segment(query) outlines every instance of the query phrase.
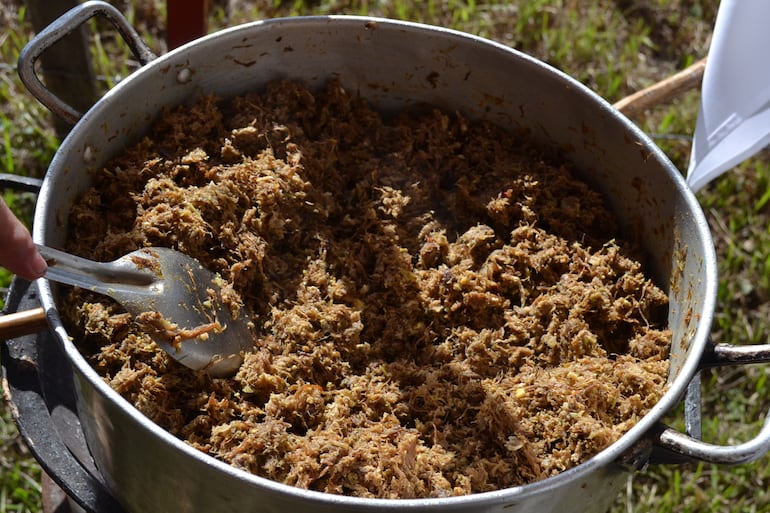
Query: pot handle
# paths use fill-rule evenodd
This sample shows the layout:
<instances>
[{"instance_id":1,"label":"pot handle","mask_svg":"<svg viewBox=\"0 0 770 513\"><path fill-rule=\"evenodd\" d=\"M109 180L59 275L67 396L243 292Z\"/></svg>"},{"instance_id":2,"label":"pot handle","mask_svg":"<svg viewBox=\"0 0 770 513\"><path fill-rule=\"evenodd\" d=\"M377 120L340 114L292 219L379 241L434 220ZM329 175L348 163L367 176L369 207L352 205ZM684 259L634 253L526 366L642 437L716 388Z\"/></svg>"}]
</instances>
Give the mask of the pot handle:
<instances>
[{"instance_id":1,"label":"pot handle","mask_svg":"<svg viewBox=\"0 0 770 513\"><path fill-rule=\"evenodd\" d=\"M93 17L102 16L114 25L142 66L157 58L118 9L105 2L99 1L87 1L66 12L34 37L21 51L18 62L18 72L21 80L32 95L52 112L66 122L73 125L82 117L82 113L78 111L49 91L40 80L35 71L35 62L45 51L68 34L74 31Z\"/></svg>"},{"instance_id":2,"label":"pot handle","mask_svg":"<svg viewBox=\"0 0 770 513\"><path fill-rule=\"evenodd\" d=\"M669 427L662 429L658 436L657 449L662 450L669 454L673 453L677 456L673 460L669 457L659 457L653 459L653 463L680 463L688 461L696 461L724 465L737 465L752 462L765 455L770 449L770 415L757 436L747 442L730 446L722 446L708 443L689 436Z\"/></svg>"},{"instance_id":3,"label":"pot handle","mask_svg":"<svg viewBox=\"0 0 770 513\"><path fill-rule=\"evenodd\" d=\"M656 435L656 448L652 461L656 463L679 463L685 461L699 461L716 464L733 465L747 463L758 459L770 451L770 415L769 413L760 432L752 439L740 444L729 446L714 445L700 440L700 373L698 373L691 384L685 402L685 417L694 417L689 412L696 411L696 426L691 426L693 419L689 419L688 430L695 436L689 436L669 427L662 426ZM770 363L770 344L741 346L709 342L699 364L700 369L749 364Z\"/></svg>"},{"instance_id":4,"label":"pot handle","mask_svg":"<svg viewBox=\"0 0 770 513\"><path fill-rule=\"evenodd\" d=\"M42 179L32 177L5 173L0 173L0 190L5 189L10 189L19 192L27 192L37 194L42 186Z\"/></svg>"}]
</instances>

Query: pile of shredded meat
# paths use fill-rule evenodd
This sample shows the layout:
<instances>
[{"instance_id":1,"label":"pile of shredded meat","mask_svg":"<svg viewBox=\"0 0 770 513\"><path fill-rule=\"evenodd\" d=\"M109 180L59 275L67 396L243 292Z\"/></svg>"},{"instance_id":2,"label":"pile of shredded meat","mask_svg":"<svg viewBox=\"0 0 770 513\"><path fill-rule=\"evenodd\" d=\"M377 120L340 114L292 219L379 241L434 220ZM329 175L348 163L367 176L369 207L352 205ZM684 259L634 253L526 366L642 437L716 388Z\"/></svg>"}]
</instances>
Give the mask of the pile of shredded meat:
<instances>
[{"instance_id":1,"label":"pile of shredded meat","mask_svg":"<svg viewBox=\"0 0 770 513\"><path fill-rule=\"evenodd\" d=\"M163 113L145 138L93 174L93 185L71 211L69 251L106 261L143 246L172 246L198 259L232 285L233 301L242 302L254 315L255 346L234 378L216 379L183 367L161 350L116 303L83 290L71 290L66 315L81 350L109 384L150 419L194 447L239 468L287 484L330 493L383 498L440 497L489 491L544 479L583 462L615 441L660 400L665 388L670 333L664 328L668 297L645 276L632 245L620 242L613 217L597 194L575 177L572 166L491 124L424 106L385 116L334 81L315 93L297 82L271 82L265 90L229 99L209 96Z\"/></svg>"}]
</instances>

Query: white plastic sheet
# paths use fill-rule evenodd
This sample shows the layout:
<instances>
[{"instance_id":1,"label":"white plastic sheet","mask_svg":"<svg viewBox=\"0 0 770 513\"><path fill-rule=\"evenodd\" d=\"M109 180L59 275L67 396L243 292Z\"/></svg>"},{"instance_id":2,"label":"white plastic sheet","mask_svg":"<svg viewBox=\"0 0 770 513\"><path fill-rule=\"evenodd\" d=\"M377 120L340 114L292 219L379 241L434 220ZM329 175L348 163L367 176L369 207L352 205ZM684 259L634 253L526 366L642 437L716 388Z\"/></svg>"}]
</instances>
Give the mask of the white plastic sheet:
<instances>
[{"instance_id":1,"label":"white plastic sheet","mask_svg":"<svg viewBox=\"0 0 770 513\"><path fill-rule=\"evenodd\" d=\"M723 173L756 153L770 143L770 0L722 0L717 16L703 79L700 108L697 120L687 178L688 184L695 192Z\"/></svg>"}]
</instances>

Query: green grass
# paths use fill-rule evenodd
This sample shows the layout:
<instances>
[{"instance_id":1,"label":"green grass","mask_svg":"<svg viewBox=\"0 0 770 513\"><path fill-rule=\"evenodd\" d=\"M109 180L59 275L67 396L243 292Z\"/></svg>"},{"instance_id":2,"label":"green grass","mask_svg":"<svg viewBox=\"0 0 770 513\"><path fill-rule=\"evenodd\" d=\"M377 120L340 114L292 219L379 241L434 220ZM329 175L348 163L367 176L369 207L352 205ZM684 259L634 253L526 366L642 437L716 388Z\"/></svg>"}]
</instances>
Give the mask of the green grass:
<instances>
[{"instance_id":1,"label":"green grass","mask_svg":"<svg viewBox=\"0 0 770 513\"><path fill-rule=\"evenodd\" d=\"M34 459L30 457L29 450L22 444L9 413L4 409L0 414L0 513L13 512L38 512L41 508L41 491L40 487L41 471Z\"/></svg>"},{"instance_id":2,"label":"green grass","mask_svg":"<svg viewBox=\"0 0 770 513\"><path fill-rule=\"evenodd\" d=\"M478 0L377 1L371 0L256 1L212 0L211 30L260 18L307 14L363 14L419 21L463 30L518 48L571 74L612 102L670 75L705 55L718 4L712 0L516 0L512 1ZM719 258L720 278L716 321L713 332L716 341L730 343L763 343L770 327L770 157L766 151L717 180L698 196L710 222ZM677 466L653 466L632 476L627 491L617 498L611 512L770 512L770 459L765 457L754 463L733 467L696 464ZM13 69L20 49L30 36L22 1L12 0L0 3L0 25L12 29L0 31L0 171L42 176L57 145L48 113L21 86ZM704 372L704 439L716 443L738 443L756 435L770 406L768 372L764 365ZM0 418L0 512L40 510L39 471L19 440L6 410ZM699 96L695 90L634 120L654 139L680 170L686 170ZM93 47L95 69L105 90L131 72L129 52L99 24ZM157 0L131 1L126 14L156 52L162 53L164 2ZM31 198L7 193L3 195L22 217L29 221ZM0 287L7 285L10 275L0 271ZM682 420L673 415L671 423L679 426ZM130 2L115 2L123 10Z\"/></svg>"}]
</instances>

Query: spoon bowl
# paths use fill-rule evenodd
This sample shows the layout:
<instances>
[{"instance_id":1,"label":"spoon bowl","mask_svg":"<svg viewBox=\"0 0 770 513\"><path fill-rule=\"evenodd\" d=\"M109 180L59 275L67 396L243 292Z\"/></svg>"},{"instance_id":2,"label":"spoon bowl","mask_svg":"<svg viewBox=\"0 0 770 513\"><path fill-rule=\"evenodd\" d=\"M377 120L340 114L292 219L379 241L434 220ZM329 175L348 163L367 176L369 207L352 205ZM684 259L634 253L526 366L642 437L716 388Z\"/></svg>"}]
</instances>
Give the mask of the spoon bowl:
<instances>
[{"instance_id":1,"label":"spoon bowl","mask_svg":"<svg viewBox=\"0 0 770 513\"><path fill-rule=\"evenodd\" d=\"M163 350L184 365L194 370L204 370L214 377L226 377L235 373L243 361L243 353L252 349L254 344L249 317L243 307L228 302L223 280L192 257L169 248L153 247L139 249L110 262L96 262L38 244L39 251L49 264L44 278L57 282L76 286L110 297L122 305Z\"/></svg>"}]
</instances>

